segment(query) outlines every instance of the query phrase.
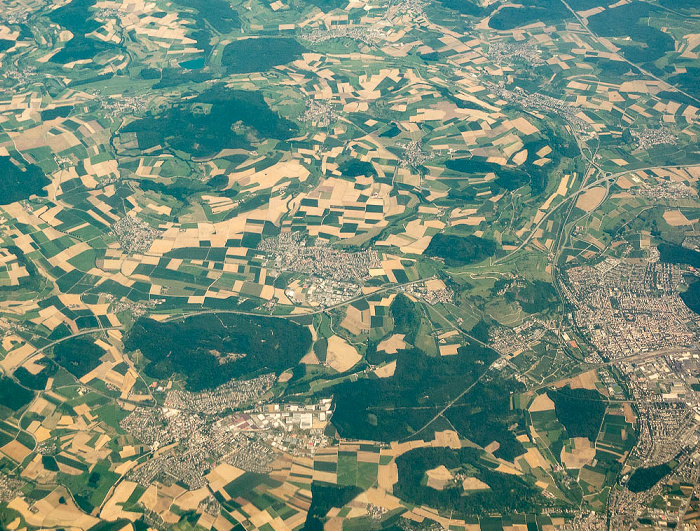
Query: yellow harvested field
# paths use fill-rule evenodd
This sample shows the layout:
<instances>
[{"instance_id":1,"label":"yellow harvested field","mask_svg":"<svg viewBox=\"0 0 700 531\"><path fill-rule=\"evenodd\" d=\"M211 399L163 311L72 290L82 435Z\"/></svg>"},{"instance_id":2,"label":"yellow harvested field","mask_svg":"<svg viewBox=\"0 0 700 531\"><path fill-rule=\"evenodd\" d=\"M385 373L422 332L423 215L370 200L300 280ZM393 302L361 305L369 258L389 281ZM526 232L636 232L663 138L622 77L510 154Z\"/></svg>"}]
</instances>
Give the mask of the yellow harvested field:
<instances>
[{"instance_id":1,"label":"yellow harvested field","mask_svg":"<svg viewBox=\"0 0 700 531\"><path fill-rule=\"evenodd\" d=\"M59 487L46 497L34 503L31 508L24 498L17 497L7 506L19 512L30 525L41 528L67 527L65 528L86 530L98 523L98 519L82 512L76 507L66 489ZM58 501L63 498L64 504Z\"/></svg>"},{"instance_id":2,"label":"yellow harvested field","mask_svg":"<svg viewBox=\"0 0 700 531\"><path fill-rule=\"evenodd\" d=\"M378 468L377 480L379 487L389 492L393 492L393 485L397 483L399 478L398 475L398 467L393 459L388 465L380 465Z\"/></svg>"},{"instance_id":3,"label":"yellow harvested field","mask_svg":"<svg viewBox=\"0 0 700 531\"><path fill-rule=\"evenodd\" d=\"M11 459L20 464L31 452L31 450L19 442L15 440L9 442L0 448L0 451Z\"/></svg>"},{"instance_id":4,"label":"yellow harvested field","mask_svg":"<svg viewBox=\"0 0 700 531\"><path fill-rule=\"evenodd\" d=\"M496 441L493 441L484 447L484 450L489 453L492 453L496 451L500 448L500 443Z\"/></svg>"},{"instance_id":5,"label":"yellow harvested field","mask_svg":"<svg viewBox=\"0 0 700 531\"><path fill-rule=\"evenodd\" d=\"M510 466L504 465L506 464L501 463L495 470L497 472L514 475L522 475L522 473L518 470Z\"/></svg>"},{"instance_id":6,"label":"yellow harvested field","mask_svg":"<svg viewBox=\"0 0 700 531\"><path fill-rule=\"evenodd\" d=\"M565 196L567 192L569 183L569 178L570 176L568 174L563 176L558 186L556 193L557 194L561 196ZM573 185L573 181L572 179L572 183Z\"/></svg>"},{"instance_id":7,"label":"yellow harvested field","mask_svg":"<svg viewBox=\"0 0 700 531\"><path fill-rule=\"evenodd\" d=\"M681 47L682 52L681 57L689 59L698 59L698 51L697 51L700 47L700 34L688 34L683 37L684 42Z\"/></svg>"},{"instance_id":8,"label":"yellow harvested field","mask_svg":"<svg viewBox=\"0 0 700 531\"><path fill-rule=\"evenodd\" d=\"M24 345L9 352L1 362L0 360L0 367L2 367L6 373L11 372L18 366L24 362L25 358L34 352L35 348L31 345L25 343Z\"/></svg>"},{"instance_id":9,"label":"yellow harvested field","mask_svg":"<svg viewBox=\"0 0 700 531\"><path fill-rule=\"evenodd\" d=\"M512 159L513 163L519 166L520 165L524 163L527 159L528 155L528 151L527 149L523 149L523 150L515 154Z\"/></svg>"},{"instance_id":10,"label":"yellow harvested field","mask_svg":"<svg viewBox=\"0 0 700 531\"><path fill-rule=\"evenodd\" d=\"M28 413L35 413L43 416L47 416L55 410L55 406L49 402L41 396L39 396L33 401L27 410Z\"/></svg>"},{"instance_id":11,"label":"yellow harvested field","mask_svg":"<svg viewBox=\"0 0 700 531\"><path fill-rule=\"evenodd\" d=\"M579 196L576 202L576 207L586 212L592 212L601 202L606 194L606 189L600 185L599 187L595 187L588 190Z\"/></svg>"},{"instance_id":12,"label":"yellow harvested field","mask_svg":"<svg viewBox=\"0 0 700 531\"><path fill-rule=\"evenodd\" d=\"M427 486L437 490L442 490L455 478L452 474L444 465L440 465L439 467L426 471L427 478Z\"/></svg>"},{"instance_id":13,"label":"yellow harvested field","mask_svg":"<svg viewBox=\"0 0 700 531\"><path fill-rule=\"evenodd\" d=\"M446 356L457 355L459 349L461 345L457 344L449 344L447 345L440 345L439 350L441 356Z\"/></svg>"},{"instance_id":14,"label":"yellow harvested field","mask_svg":"<svg viewBox=\"0 0 700 531\"><path fill-rule=\"evenodd\" d=\"M245 472L238 468L222 462L222 464L213 469L210 473L205 476L212 490L215 491L221 489L226 485L240 476Z\"/></svg>"},{"instance_id":15,"label":"yellow harvested field","mask_svg":"<svg viewBox=\"0 0 700 531\"><path fill-rule=\"evenodd\" d=\"M387 378L393 376L396 368L396 360L395 360L379 368L374 371L375 375L380 378Z\"/></svg>"},{"instance_id":16,"label":"yellow harvested field","mask_svg":"<svg viewBox=\"0 0 700 531\"><path fill-rule=\"evenodd\" d=\"M668 210L664 212L663 217L667 224L674 227L679 226L684 226L693 224L696 220L688 220L686 216L679 210Z\"/></svg>"},{"instance_id":17,"label":"yellow harvested field","mask_svg":"<svg viewBox=\"0 0 700 531\"><path fill-rule=\"evenodd\" d=\"M36 375L44 369L44 365L37 363L35 363L44 357L42 355L41 357L37 357L27 361L23 366L27 371L33 375Z\"/></svg>"},{"instance_id":18,"label":"yellow harvested field","mask_svg":"<svg viewBox=\"0 0 700 531\"><path fill-rule=\"evenodd\" d=\"M566 448L562 448L561 455L561 461L567 468L578 469L591 462L595 458L596 450L591 444L588 438L582 437L577 437L572 439L574 447L571 453L567 452Z\"/></svg>"},{"instance_id":19,"label":"yellow harvested field","mask_svg":"<svg viewBox=\"0 0 700 531\"><path fill-rule=\"evenodd\" d=\"M459 434L453 430L447 430L439 432L435 432L435 438L431 446L438 447L448 447L454 449L461 449L461 442L459 438Z\"/></svg>"},{"instance_id":20,"label":"yellow harvested field","mask_svg":"<svg viewBox=\"0 0 700 531\"><path fill-rule=\"evenodd\" d=\"M468 477L462 481L462 486L465 491L470 491L487 490L491 488L488 485L477 478L473 477Z\"/></svg>"},{"instance_id":21,"label":"yellow harvested field","mask_svg":"<svg viewBox=\"0 0 700 531\"><path fill-rule=\"evenodd\" d=\"M438 291L446 289L446 285L445 284L442 280L438 279L430 279L425 282L425 286L427 290L434 291Z\"/></svg>"},{"instance_id":22,"label":"yellow harvested field","mask_svg":"<svg viewBox=\"0 0 700 531\"><path fill-rule=\"evenodd\" d=\"M378 464L380 460L380 453L368 451L358 451L356 455L357 455L357 461L361 463L374 463Z\"/></svg>"},{"instance_id":23,"label":"yellow harvested field","mask_svg":"<svg viewBox=\"0 0 700 531\"><path fill-rule=\"evenodd\" d=\"M346 329L354 335L359 335L362 330L370 329L370 320L371 318L369 310L359 310L351 305L347 309L345 319L341 322L341 326Z\"/></svg>"},{"instance_id":24,"label":"yellow harvested field","mask_svg":"<svg viewBox=\"0 0 700 531\"><path fill-rule=\"evenodd\" d=\"M278 380L281 384L282 383L289 381L292 377L293 375L291 371L285 371L279 376Z\"/></svg>"},{"instance_id":25,"label":"yellow harvested field","mask_svg":"<svg viewBox=\"0 0 700 531\"><path fill-rule=\"evenodd\" d=\"M344 372L348 370L363 358L355 348L342 338L338 336L332 336L328 341L328 349L326 363L332 368L340 372Z\"/></svg>"},{"instance_id":26,"label":"yellow harvested field","mask_svg":"<svg viewBox=\"0 0 700 531\"><path fill-rule=\"evenodd\" d=\"M552 148L549 146L545 146L535 153L539 157L544 157L548 155L552 152Z\"/></svg>"},{"instance_id":27,"label":"yellow harvested field","mask_svg":"<svg viewBox=\"0 0 700 531\"><path fill-rule=\"evenodd\" d=\"M179 508L186 511L189 510L196 510L200 502L209 496L210 493L206 487L202 487L192 491L187 491L176 499L176 502Z\"/></svg>"},{"instance_id":28,"label":"yellow harvested field","mask_svg":"<svg viewBox=\"0 0 700 531\"><path fill-rule=\"evenodd\" d=\"M617 181L617 185L621 188L626 189L628 189L635 185L628 179L624 176L620 176Z\"/></svg>"},{"instance_id":29,"label":"yellow harvested field","mask_svg":"<svg viewBox=\"0 0 700 531\"><path fill-rule=\"evenodd\" d=\"M320 362L317 357L313 350L312 350L303 357L300 361L301 364L312 365L316 365L320 364Z\"/></svg>"},{"instance_id":30,"label":"yellow harvested field","mask_svg":"<svg viewBox=\"0 0 700 531\"><path fill-rule=\"evenodd\" d=\"M513 120L508 123L503 123L509 125L517 129L521 133L525 135L529 135L534 134L539 132L539 129L531 124L530 122L523 117L516 118L518 119Z\"/></svg>"},{"instance_id":31,"label":"yellow harvested field","mask_svg":"<svg viewBox=\"0 0 700 531\"><path fill-rule=\"evenodd\" d=\"M373 487L367 490L365 494L368 502L378 506L383 507L389 510L393 510L402 506L398 498L388 494L385 490Z\"/></svg>"},{"instance_id":32,"label":"yellow harvested field","mask_svg":"<svg viewBox=\"0 0 700 531\"><path fill-rule=\"evenodd\" d=\"M546 393L544 393L538 396L537 396L528 409L531 412L547 411L555 409L555 405L553 401L549 397Z\"/></svg>"},{"instance_id":33,"label":"yellow harvested field","mask_svg":"<svg viewBox=\"0 0 700 531\"><path fill-rule=\"evenodd\" d=\"M537 448L530 447L527 450L525 455L520 458L524 458L528 465L533 469L538 467L546 470L551 467L541 454Z\"/></svg>"},{"instance_id":34,"label":"yellow harvested field","mask_svg":"<svg viewBox=\"0 0 700 531\"><path fill-rule=\"evenodd\" d=\"M115 520L119 518L126 518L134 521L140 517L142 513L127 512L122 510L122 504L127 501L138 484L134 482L125 480L119 483L111 496L104 505L100 513L100 517L107 520Z\"/></svg>"},{"instance_id":35,"label":"yellow harvested field","mask_svg":"<svg viewBox=\"0 0 700 531\"><path fill-rule=\"evenodd\" d=\"M406 344L404 340L406 334L395 334L390 337L380 342L377 347L377 351L382 351L388 354L396 354L400 350L405 348Z\"/></svg>"},{"instance_id":36,"label":"yellow harvested field","mask_svg":"<svg viewBox=\"0 0 700 531\"><path fill-rule=\"evenodd\" d=\"M33 433L34 436L37 442L42 442L50 438L51 438L51 431L46 428L42 426L38 426L36 430Z\"/></svg>"},{"instance_id":37,"label":"yellow harvested field","mask_svg":"<svg viewBox=\"0 0 700 531\"><path fill-rule=\"evenodd\" d=\"M483 216L471 216L469 217L460 219L453 222L452 224L456 226L457 225L478 226L487 219Z\"/></svg>"},{"instance_id":38,"label":"yellow harvested field","mask_svg":"<svg viewBox=\"0 0 700 531\"><path fill-rule=\"evenodd\" d=\"M57 473L53 471L48 471L43 465L42 460L42 456L37 454L33 460L25 467L21 474L22 477L45 484L50 483L55 481Z\"/></svg>"},{"instance_id":39,"label":"yellow harvested field","mask_svg":"<svg viewBox=\"0 0 700 531\"><path fill-rule=\"evenodd\" d=\"M557 381L554 385L558 388L566 386L568 384L574 389L581 388L591 390L596 390L596 384L598 380L595 370L590 370L573 378L564 380Z\"/></svg>"}]
</instances>

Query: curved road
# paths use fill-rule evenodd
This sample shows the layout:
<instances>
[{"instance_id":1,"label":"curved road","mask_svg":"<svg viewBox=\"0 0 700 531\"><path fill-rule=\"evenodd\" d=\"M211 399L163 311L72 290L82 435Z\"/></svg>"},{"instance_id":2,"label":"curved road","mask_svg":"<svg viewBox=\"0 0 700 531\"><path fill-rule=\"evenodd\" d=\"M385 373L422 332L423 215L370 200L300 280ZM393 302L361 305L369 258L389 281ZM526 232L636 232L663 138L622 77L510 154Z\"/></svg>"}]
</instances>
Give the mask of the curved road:
<instances>
[{"instance_id":1,"label":"curved road","mask_svg":"<svg viewBox=\"0 0 700 531\"><path fill-rule=\"evenodd\" d=\"M123 330L125 327L121 326L103 327L83 330L71 335L61 338L35 350L26 356L20 362L16 364L14 368L6 373L8 375L12 375L16 369L21 366L34 357L46 350L66 340L81 336L112 330Z\"/></svg>"},{"instance_id":2,"label":"curved road","mask_svg":"<svg viewBox=\"0 0 700 531\"><path fill-rule=\"evenodd\" d=\"M492 262L492 264L497 264L507 259L527 245L537 231L546 220L557 210L572 199L583 193L603 183L615 180L622 176L642 171L647 171L657 169L683 169L687 168L700 167L700 164L690 164L688 165L675 165L651 166L628 170L605 176L599 178L567 196L560 202L556 205L548 210L542 218L532 229L526 238L516 248L506 255Z\"/></svg>"}]
</instances>

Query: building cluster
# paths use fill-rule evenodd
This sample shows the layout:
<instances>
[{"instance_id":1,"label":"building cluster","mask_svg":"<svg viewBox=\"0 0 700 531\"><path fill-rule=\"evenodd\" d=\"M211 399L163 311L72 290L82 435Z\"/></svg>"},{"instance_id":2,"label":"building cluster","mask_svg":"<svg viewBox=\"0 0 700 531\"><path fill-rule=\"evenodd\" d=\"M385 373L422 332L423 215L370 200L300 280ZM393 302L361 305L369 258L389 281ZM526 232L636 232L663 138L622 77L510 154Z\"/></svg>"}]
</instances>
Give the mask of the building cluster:
<instances>
[{"instance_id":1,"label":"building cluster","mask_svg":"<svg viewBox=\"0 0 700 531\"><path fill-rule=\"evenodd\" d=\"M135 320L147 313L158 305L163 303L165 299L150 299L146 301L132 301L128 299L117 300L114 295L108 293L103 295L114 305L111 307L112 313L128 312Z\"/></svg>"},{"instance_id":2,"label":"building cluster","mask_svg":"<svg viewBox=\"0 0 700 531\"><path fill-rule=\"evenodd\" d=\"M691 235L693 236L688 236L683 240L682 246L689 249L700 251L700 235Z\"/></svg>"},{"instance_id":3,"label":"building cluster","mask_svg":"<svg viewBox=\"0 0 700 531\"><path fill-rule=\"evenodd\" d=\"M204 452L200 450L193 452L188 449L183 451L169 452L153 458L147 461L141 466L132 470L129 475L129 479L145 487L157 481L164 484L171 484L177 482L187 485L188 489L196 489L206 486L206 481L203 473L211 464L204 458Z\"/></svg>"},{"instance_id":4,"label":"building cluster","mask_svg":"<svg viewBox=\"0 0 700 531\"><path fill-rule=\"evenodd\" d=\"M159 231L155 229L139 218L131 215L126 215L113 224L111 230L123 250L130 254L147 252L153 242L159 236Z\"/></svg>"},{"instance_id":5,"label":"building cluster","mask_svg":"<svg viewBox=\"0 0 700 531\"><path fill-rule=\"evenodd\" d=\"M4 23L5 22L12 25L20 25L26 23L27 19L33 14L33 12L30 6L23 3L18 2L16 7L11 12L7 11L3 16Z\"/></svg>"},{"instance_id":6,"label":"building cluster","mask_svg":"<svg viewBox=\"0 0 700 531\"><path fill-rule=\"evenodd\" d=\"M647 128L636 130L632 130L631 133L633 138L637 141L638 149L647 150L657 145L675 145L678 141L677 137L670 132L667 128L659 128L655 129Z\"/></svg>"},{"instance_id":7,"label":"building cluster","mask_svg":"<svg viewBox=\"0 0 700 531\"><path fill-rule=\"evenodd\" d=\"M272 372L247 380L232 380L211 390L196 393L182 390L173 390L168 392L165 401L165 406L172 409L183 410L210 415L216 415L239 408L243 405L257 402L275 383L276 377Z\"/></svg>"},{"instance_id":8,"label":"building cluster","mask_svg":"<svg viewBox=\"0 0 700 531\"><path fill-rule=\"evenodd\" d=\"M45 77L40 75L34 67L26 66L21 68L11 67L3 71L3 76L0 81L3 85L14 86L25 86L36 82L41 79L45 79Z\"/></svg>"},{"instance_id":9,"label":"building cluster","mask_svg":"<svg viewBox=\"0 0 700 531\"><path fill-rule=\"evenodd\" d=\"M198 505L198 509L208 514L215 516L215 517L219 515L221 510L221 505L212 494L201 501Z\"/></svg>"},{"instance_id":10,"label":"building cluster","mask_svg":"<svg viewBox=\"0 0 700 531\"><path fill-rule=\"evenodd\" d=\"M35 448L35 452L40 455L53 455L60 451L60 447L54 439L47 439L47 440L39 442Z\"/></svg>"},{"instance_id":11,"label":"building cluster","mask_svg":"<svg viewBox=\"0 0 700 531\"><path fill-rule=\"evenodd\" d=\"M372 26L363 26L341 25L339 26L334 26L328 29L324 28L316 28L303 36L303 39L315 44L338 38L346 38L355 40L363 43L367 45L378 45L387 36L384 32L377 28Z\"/></svg>"},{"instance_id":12,"label":"building cluster","mask_svg":"<svg viewBox=\"0 0 700 531\"><path fill-rule=\"evenodd\" d=\"M561 527L562 531L606 531L609 529L606 515L594 512L593 510L588 512L583 512L580 514L570 522L566 523Z\"/></svg>"},{"instance_id":13,"label":"building cluster","mask_svg":"<svg viewBox=\"0 0 700 531\"><path fill-rule=\"evenodd\" d=\"M420 17L424 15L425 0L401 0L396 6L396 13L397 13L403 16L407 16L411 18L415 18Z\"/></svg>"},{"instance_id":14,"label":"building cluster","mask_svg":"<svg viewBox=\"0 0 700 531\"><path fill-rule=\"evenodd\" d=\"M319 448L328 447L331 443L330 439L324 434L322 429L314 428L308 431L300 432L296 431L287 433L274 430L266 431L260 434L261 439L274 448L280 451L296 456L313 456Z\"/></svg>"},{"instance_id":15,"label":"building cluster","mask_svg":"<svg viewBox=\"0 0 700 531\"><path fill-rule=\"evenodd\" d=\"M700 351L675 348L640 355L616 365L625 375L628 387L637 408L639 423L638 440L627 461L630 466L647 468L671 462L677 463L671 474L644 492L632 492L626 488L630 474L621 477L621 487L611 491L609 506L610 522L627 528L640 518L653 522L655 526L682 528L687 505L686 500L691 497L692 487L685 493L678 488L678 484L696 485L700 477L700 389L697 382L700 366Z\"/></svg>"},{"instance_id":16,"label":"building cluster","mask_svg":"<svg viewBox=\"0 0 700 531\"><path fill-rule=\"evenodd\" d=\"M597 370L598 378L607 392L607 396L611 399L623 399L626 397L625 390L621 387L619 383L611 373L611 370L607 367L602 367Z\"/></svg>"},{"instance_id":17,"label":"building cluster","mask_svg":"<svg viewBox=\"0 0 700 531\"><path fill-rule=\"evenodd\" d=\"M316 404L268 404L241 414L235 414L218 421L223 428L231 430L256 433L259 438L267 443L272 448L295 455L313 455L317 449L327 446L331 441L323 434L331 415L332 399L322 399Z\"/></svg>"},{"instance_id":18,"label":"building cluster","mask_svg":"<svg viewBox=\"0 0 700 531\"><path fill-rule=\"evenodd\" d=\"M656 183L652 186L647 186L639 188L634 188L630 191L636 195L655 200L675 200L691 198L697 196L697 192L684 183L667 180L663 180Z\"/></svg>"},{"instance_id":19,"label":"building cluster","mask_svg":"<svg viewBox=\"0 0 700 531\"><path fill-rule=\"evenodd\" d=\"M421 142L414 140L400 145L404 150L403 155L400 161L400 166L409 166L416 168L420 166L439 155L439 152L427 152L423 150Z\"/></svg>"},{"instance_id":20,"label":"building cluster","mask_svg":"<svg viewBox=\"0 0 700 531\"><path fill-rule=\"evenodd\" d=\"M151 408L138 407L120 422L120 427L154 450L193 436L205 426L205 420L202 415L188 413L184 414L176 409L155 407Z\"/></svg>"},{"instance_id":21,"label":"building cluster","mask_svg":"<svg viewBox=\"0 0 700 531\"><path fill-rule=\"evenodd\" d=\"M651 466L669 461L683 448L697 444L700 415L700 392L698 392L698 376L700 368L700 354L695 351L684 351L680 349L659 355L651 355L619 364L619 368L625 373L630 391L634 398L641 418L646 420L640 426L639 441L634 451L643 466Z\"/></svg>"},{"instance_id":22,"label":"building cluster","mask_svg":"<svg viewBox=\"0 0 700 531\"><path fill-rule=\"evenodd\" d=\"M697 513L692 504L695 487L700 479L700 452L696 449L683 452L675 456L676 465L671 474L664 478L647 490L640 492L633 492L622 486L611 490L608 502L608 513L610 517L610 529L674 529L692 531L696 530ZM623 484L629 480L629 473L622 478Z\"/></svg>"},{"instance_id":23,"label":"building cluster","mask_svg":"<svg viewBox=\"0 0 700 531\"><path fill-rule=\"evenodd\" d=\"M287 432L299 430L325 429L330 416L332 399L322 399L316 404L269 404L262 406L251 412L231 416L217 422L222 423L242 431L251 431L272 429Z\"/></svg>"},{"instance_id":24,"label":"building cluster","mask_svg":"<svg viewBox=\"0 0 700 531\"><path fill-rule=\"evenodd\" d=\"M547 332L554 329L554 323L549 320L544 320L536 317L527 320L520 325L512 328L506 327L494 327L489 330L489 345L500 354L505 355L516 355L530 348L541 341Z\"/></svg>"},{"instance_id":25,"label":"building cluster","mask_svg":"<svg viewBox=\"0 0 700 531\"><path fill-rule=\"evenodd\" d=\"M314 306L328 307L340 304L351 299L358 297L361 293L360 286L355 283L323 278L314 277L310 281L305 292L305 300L307 304ZM292 302L297 302L294 298Z\"/></svg>"},{"instance_id":26,"label":"building cluster","mask_svg":"<svg viewBox=\"0 0 700 531\"><path fill-rule=\"evenodd\" d=\"M495 62L499 63L504 62L511 62L515 59L519 59L524 61L533 66L544 64L546 63L542 58L540 50L531 45L522 43L512 43L496 42L489 45L488 56Z\"/></svg>"},{"instance_id":27,"label":"building cluster","mask_svg":"<svg viewBox=\"0 0 700 531\"><path fill-rule=\"evenodd\" d=\"M306 108L304 112L299 118L302 122L309 123L313 126L323 128L327 127L339 117L339 115L329 100L321 101L313 99L306 100ZM315 34L315 32L320 32L323 30L315 30L311 35ZM306 38L312 42L316 42L310 37Z\"/></svg>"},{"instance_id":28,"label":"building cluster","mask_svg":"<svg viewBox=\"0 0 700 531\"><path fill-rule=\"evenodd\" d=\"M134 114L142 112L147 108L147 100L141 97L133 96L126 96L122 95L118 98L113 98L103 99L101 102L102 109L112 116L119 117L128 114Z\"/></svg>"},{"instance_id":29,"label":"building cluster","mask_svg":"<svg viewBox=\"0 0 700 531\"><path fill-rule=\"evenodd\" d=\"M227 408L217 407L208 402L202 404L186 400L183 405L200 407L201 411L167 407L137 408L119 424L122 428L154 451L154 457L130 472L130 479L146 486L156 481L164 483L180 482L193 489L205 486L205 473L217 463L227 463L249 472L268 473L279 450L296 455L313 455L316 449L330 444L328 438L323 434L331 414L331 399L324 399L315 404L264 404L253 409L221 416ZM227 384L218 389L230 389Z\"/></svg>"},{"instance_id":30,"label":"building cluster","mask_svg":"<svg viewBox=\"0 0 700 531\"><path fill-rule=\"evenodd\" d=\"M582 266L567 270L567 279L562 286L565 296L574 307L573 318L578 328L587 335L590 341L604 357L615 359L655 349L660 345L668 346L685 346L693 344L697 339L697 332L689 328L689 323L694 321L694 316L678 295L678 286L682 280L681 269L674 265L655 262L645 263L632 259L619 260L609 257L604 261L594 266Z\"/></svg>"},{"instance_id":31,"label":"building cluster","mask_svg":"<svg viewBox=\"0 0 700 531\"><path fill-rule=\"evenodd\" d=\"M370 250L351 253L336 249L328 245L307 245L300 233L283 233L276 237L263 240L258 248L274 257L274 267L278 270L308 274L313 276L336 281L355 281L368 278L370 269L380 267L380 261L377 251Z\"/></svg>"},{"instance_id":32,"label":"building cluster","mask_svg":"<svg viewBox=\"0 0 700 531\"><path fill-rule=\"evenodd\" d=\"M531 109L556 115L565 120L571 127L575 134L583 136L588 136L591 130L590 125L583 119L579 116L580 108L575 107L564 101L552 97L537 93L531 94L527 93L519 87L512 91L502 86L491 83L487 83L488 88L505 100L527 109Z\"/></svg>"},{"instance_id":33,"label":"building cluster","mask_svg":"<svg viewBox=\"0 0 700 531\"><path fill-rule=\"evenodd\" d=\"M95 15L96 20L104 21L113 18L119 19L123 13L120 9L111 7L104 7L100 9L99 13Z\"/></svg>"},{"instance_id":34,"label":"building cluster","mask_svg":"<svg viewBox=\"0 0 700 531\"><path fill-rule=\"evenodd\" d=\"M25 485L25 482L17 478L4 474L0 474L0 502L10 501L19 495L22 489Z\"/></svg>"},{"instance_id":35,"label":"building cluster","mask_svg":"<svg viewBox=\"0 0 700 531\"><path fill-rule=\"evenodd\" d=\"M387 507L379 506L371 503L367 503L366 508L367 512L370 518L377 520L381 520L388 511Z\"/></svg>"},{"instance_id":36,"label":"building cluster","mask_svg":"<svg viewBox=\"0 0 700 531\"><path fill-rule=\"evenodd\" d=\"M405 292L417 298L422 300L428 304L433 305L439 303L449 303L453 302L454 296L454 291L440 282L441 286L437 289L433 288L429 282L408 284L405 289Z\"/></svg>"},{"instance_id":37,"label":"building cluster","mask_svg":"<svg viewBox=\"0 0 700 531\"><path fill-rule=\"evenodd\" d=\"M246 434L239 430L229 429L216 422L212 422L200 414L165 408L139 408L130 414L121 424L122 428L141 441L149 445L154 451L162 448L162 451L130 473L130 479L146 486L155 481L169 484L175 481L185 484L191 489L201 488L206 482L204 476L214 463L226 462L247 471L262 473L270 472L270 464L275 458L275 451L255 434Z\"/></svg>"},{"instance_id":38,"label":"building cluster","mask_svg":"<svg viewBox=\"0 0 700 531\"><path fill-rule=\"evenodd\" d=\"M303 303L315 306L327 307L339 304L361 295L361 282L370 277L370 269L380 268L381 264L378 253L373 250L354 252L346 252L327 245L307 245L299 233L283 233L276 237L266 239L259 245L259 249L267 254L272 262L266 264L272 277L282 272L301 273L310 277L299 292L291 288L284 293L292 303Z\"/></svg>"}]
</instances>

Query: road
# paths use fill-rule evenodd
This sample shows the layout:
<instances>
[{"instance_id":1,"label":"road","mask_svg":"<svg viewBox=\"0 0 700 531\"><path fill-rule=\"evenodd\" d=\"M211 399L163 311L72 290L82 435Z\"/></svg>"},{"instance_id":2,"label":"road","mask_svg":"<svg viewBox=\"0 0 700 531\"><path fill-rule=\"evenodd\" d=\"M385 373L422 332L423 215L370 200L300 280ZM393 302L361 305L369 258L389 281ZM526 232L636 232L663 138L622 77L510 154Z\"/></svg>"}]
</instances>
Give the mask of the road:
<instances>
[{"instance_id":1,"label":"road","mask_svg":"<svg viewBox=\"0 0 700 531\"><path fill-rule=\"evenodd\" d=\"M294 318L320 314L341 307L349 305L357 301L364 299L369 296L389 291L398 290L413 285L422 283L437 278L432 276L404 283L387 285L377 289L369 293L360 295L348 300L331 305L301 313L278 315L263 314L250 311L230 310L204 310L179 314L175 315L163 320L163 322L174 321L197 315L214 314L237 314L261 317Z\"/></svg>"},{"instance_id":2,"label":"road","mask_svg":"<svg viewBox=\"0 0 700 531\"><path fill-rule=\"evenodd\" d=\"M614 365L620 363L627 363L645 360L652 358L674 354L680 354L689 351L698 351L698 347L668 347L647 352L641 352L599 363L593 363L587 364L578 372L570 374L566 378L572 378L593 370L608 366ZM537 391L552 386L552 382L547 382L540 385L528 389L528 391ZM623 402L626 400L617 400ZM634 403L634 400L629 401Z\"/></svg>"},{"instance_id":3,"label":"road","mask_svg":"<svg viewBox=\"0 0 700 531\"><path fill-rule=\"evenodd\" d=\"M474 388L496 363L498 363L502 358L502 356L492 362L486 370L470 385L440 410L435 416L419 429L410 435L399 440L399 442L403 442L416 436L427 428L451 407L465 395Z\"/></svg>"},{"instance_id":4,"label":"road","mask_svg":"<svg viewBox=\"0 0 700 531\"><path fill-rule=\"evenodd\" d=\"M673 347L668 347L652 351L645 352L641 352L618 358L603 363L602 365L612 365L616 363L640 361L656 357L674 354L681 354L690 351L697 351L697 348L693 347L679 347L675 346Z\"/></svg>"},{"instance_id":5,"label":"road","mask_svg":"<svg viewBox=\"0 0 700 531\"><path fill-rule=\"evenodd\" d=\"M176 321L197 315L230 313L253 316L264 317L293 318L323 313L330 310L348 305L359 300L366 298L367 296L394 290L398 290L415 284L419 284L435 278L434 276L399 284L386 285L368 294L363 294L354 298L333 305L302 313L294 314L269 316L264 314L237 310L206 310L175 315L164 320L165 321ZM63 337L33 351L17 363L13 369L6 373L11 376L16 368L24 364L36 356L64 341L78 337L113 330L124 330L124 325L109 327L101 327L82 330L69 336Z\"/></svg>"},{"instance_id":6,"label":"road","mask_svg":"<svg viewBox=\"0 0 700 531\"><path fill-rule=\"evenodd\" d=\"M548 218L561 207L566 204L572 199L575 198L589 190L604 183L608 183L612 181L616 181L619 177L642 171L658 170L663 169L680 169L700 167L700 164L691 164L689 165L673 165L651 166L628 170L605 176L599 178L567 196L563 200L553 207L548 210L542 218L533 228L525 239L514 249L506 255L492 262L495 265L507 259L527 245L537 231Z\"/></svg>"},{"instance_id":7,"label":"road","mask_svg":"<svg viewBox=\"0 0 700 531\"><path fill-rule=\"evenodd\" d=\"M660 78L627 59L621 54L617 54L622 60L646 76L662 83L672 90L678 92L700 104L700 99L697 98L689 94L676 86L671 84L667 81ZM569 10L579 23L594 40L607 50L612 52L601 40L599 36L592 31L588 26L585 20L573 9L569 5L565 0L561 0L562 4Z\"/></svg>"},{"instance_id":8,"label":"road","mask_svg":"<svg viewBox=\"0 0 700 531\"><path fill-rule=\"evenodd\" d=\"M113 330L123 330L125 327L121 326L106 327L102 327L91 329L85 329L69 336L63 337L35 350L30 354L29 354L18 363L15 366L12 370L7 372L8 375L12 375L16 369L24 364L34 357L40 354L44 351L53 347L58 344L70 339L86 335Z\"/></svg>"},{"instance_id":9,"label":"road","mask_svg":"<svg viewBox=\"0 0 700 531\"><path fill-rule=\"evenodd\" d=\"M628 362L639 361L651 358L673 354L679 354L691 350L698 350L686 347L668 347L658 350L638 353L599 364L592 364L587 366L580 373L584 373L594 369L622 362ZM478 378L458 395L444 406L438 413L419 429L410 435L398 441L403 442L414 437L426 429L464 396L475 387L494 365L503 359L503 355L494 361ZM428 406L408 406L401 408L371 408L375 409L389 410L428 409L432 407ZM550 387L553 382L549 382L536 387L529 389L529 391L536 391L546 387ZM629 402L633 403L635 400L613 400L617 403ZM568 377L574 377L579 374L573 374Z\"/></svg>"}]
</instances>

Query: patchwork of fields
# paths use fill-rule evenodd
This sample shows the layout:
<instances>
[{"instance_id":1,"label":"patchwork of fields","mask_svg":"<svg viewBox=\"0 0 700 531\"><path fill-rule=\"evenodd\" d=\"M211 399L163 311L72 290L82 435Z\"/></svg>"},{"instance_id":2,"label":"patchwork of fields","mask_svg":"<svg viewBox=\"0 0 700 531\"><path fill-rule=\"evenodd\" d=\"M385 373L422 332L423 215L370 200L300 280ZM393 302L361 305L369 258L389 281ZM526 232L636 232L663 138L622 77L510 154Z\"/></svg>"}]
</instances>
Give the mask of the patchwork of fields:
<instances>
[{"instance_id":1,"label":"patchwork of fields","mask_svg":"<svg viewBox=\"0 0 700 531\"><path fill-rule=\"evenodd\" d=\"M700 180L700 29L693 1L502 0L274 0L6 0L0 8L0 529L141 530L613 529L698 526L700 409L699 355Z\"/></svg>"}]
</instances>

